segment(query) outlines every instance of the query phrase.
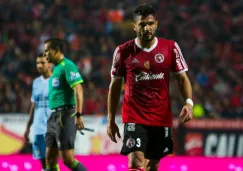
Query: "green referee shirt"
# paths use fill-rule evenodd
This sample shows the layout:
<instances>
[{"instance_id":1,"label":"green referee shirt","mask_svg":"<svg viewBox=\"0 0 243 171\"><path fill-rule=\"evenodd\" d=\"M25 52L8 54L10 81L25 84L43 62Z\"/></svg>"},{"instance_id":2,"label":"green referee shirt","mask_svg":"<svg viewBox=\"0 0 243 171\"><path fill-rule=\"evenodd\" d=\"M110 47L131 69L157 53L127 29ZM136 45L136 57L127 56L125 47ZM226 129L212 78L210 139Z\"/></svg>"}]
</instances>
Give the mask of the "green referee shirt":
<instances>
[{"instance_id":1,"label":"green referee shirt","mask_svg":"<svg viewBox=\"0 0 243 171\"><path fill-rule=\"evenodd\" d=\"M60 107L66 105L75 105L74 92L72 88L76 85L83 82L83 80L76 66L73 62L66 58L63 58L59 63L55 65L52 75L49 80L49 97L48 95L50 109L52 109Z\"/></svg>"}]
</instances>

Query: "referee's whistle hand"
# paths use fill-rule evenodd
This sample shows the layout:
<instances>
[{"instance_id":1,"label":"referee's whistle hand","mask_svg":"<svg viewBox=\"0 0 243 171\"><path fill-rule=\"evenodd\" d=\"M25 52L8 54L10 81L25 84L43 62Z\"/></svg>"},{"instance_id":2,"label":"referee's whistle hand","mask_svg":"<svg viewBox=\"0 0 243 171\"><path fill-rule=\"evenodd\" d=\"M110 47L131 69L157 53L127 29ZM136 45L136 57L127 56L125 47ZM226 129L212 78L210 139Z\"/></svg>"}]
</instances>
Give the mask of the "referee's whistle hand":
<instances>
[{"instance_id":1,"label":"referee's whistle hand","mask_svg":"<svg viewBox=\"0 0 243 171\"><path fill-rule=\"evenodd\" d=\"M78 117L75 117L75 124L78 130L80 130L84 128L84 124L82 116Z\"/></svg>"},{"instance_id":2,"label":"referee's whistle hand","mask_svg":"<svg viewBox=\"0 0 243 171\"><path fill-rule=\"evenodd\" d=\"M121 138L121 136L119 132L119 129L116 123L112 122L113 123L108 123L107 126L107 133L110 138L113 142L117 143L116 136L117 134L117 137Z\"/></svg>"}]
</instances>

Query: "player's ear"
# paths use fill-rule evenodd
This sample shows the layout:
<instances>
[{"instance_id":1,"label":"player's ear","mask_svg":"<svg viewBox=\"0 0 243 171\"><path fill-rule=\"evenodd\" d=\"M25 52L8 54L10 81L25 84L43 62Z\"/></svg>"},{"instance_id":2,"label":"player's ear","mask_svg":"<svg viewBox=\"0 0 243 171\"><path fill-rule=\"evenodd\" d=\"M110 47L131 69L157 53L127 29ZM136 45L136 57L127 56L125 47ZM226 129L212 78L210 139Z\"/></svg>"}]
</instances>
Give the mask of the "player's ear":
<instances>
[{"instance_id":1,"label":"player's ear","mask_svg":"<svg viewBox=\"0 0 243 171\"><path fill-rule=\"evenodd\" d=\"M155 24L156 26L156 30L158 27L158 20L157 19Z\"/></svg>"},{"instance_id":2,"label":"player's ear","mask_svg":"<svg viewBox=\"0 0 243 171\"><path fill-rule=\"evenodd\" d=\"M136 26L135 22L132 23L133 26L133 30L136 31Z\"/></svg>"}]
</instances>

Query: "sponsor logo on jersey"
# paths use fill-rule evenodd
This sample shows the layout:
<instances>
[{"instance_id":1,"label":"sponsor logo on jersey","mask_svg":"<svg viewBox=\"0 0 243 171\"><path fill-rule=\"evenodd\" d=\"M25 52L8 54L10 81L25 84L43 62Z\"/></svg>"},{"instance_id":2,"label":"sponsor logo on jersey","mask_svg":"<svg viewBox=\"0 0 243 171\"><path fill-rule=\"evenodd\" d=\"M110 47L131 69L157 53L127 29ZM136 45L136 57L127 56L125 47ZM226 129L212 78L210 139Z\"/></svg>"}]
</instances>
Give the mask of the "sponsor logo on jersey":
<instances>
[{"instance_id":1,"label":"sponsor logo on jersey","mask_svg":"<svg viewBox=\"0 0 243 171\"><path fill-rule=\"evenodd\" d=\"M70 72L70 79L69 77L70 81L72 81L80 77L80 75L77 71L76 73L74 72Z\"/></svg>"},{"instance_id":2,"label":"sponsor logo on jersey","mask_svg":"<svg viewBox=\"0 0 243 171\"><path fill-rule=\"evenodd\" d=\"M135 123L128 123L127 127L127 131L133 132L134 130L135 132Z\"/></svg>"},{"instance_id":3,"label":"sponsor logo on jersey","mask_svg":"<svg viewBox=\"0 0 243 171\"><path fill-rule=\"evenodd\" d=\"M59 78L53 78L52 81L52 86L54 87L58 87L59 85Z\"/></svg>"},{"instance_id":4,"label":"sponsor logo on jersey","mask_svg":"<svg viewBox=\"0 0 243 171\"><path fill-rule=\"evenodd\" d=\"M145 72L141 72L141 73L136 75L135 78L135 80L136 82L144 80L155 80L164 79L164 73L154 74Z\"/></svg>"},{"instance_id":5,"label":"sponsor logo on jersey","mask_svg":"<svg viewBox=\"0 0 243 171\"><path fill-rule=\"evenodd\" d=\"M156 54L154 58L157 63L162 63L164 60L164 55L159 53L157 54Z\"/></svg>"},{"instance_id":6,"label":"sponsor logo on jersey","mask_svg":"<svg viewBox=\"0 0 243 171\"><path fill-rule=\"evenodd\" d=\"M139 62L135 57L131 63L139 63Z\"/></svg>"},{"instance_id":7,"label":"sponsor logo on jersey","mask_svg":"<svg viewBox=\"0 0 243 171\"><path fill-rule=\"evenodd\" d=\"M136 143L134 139L130 137L127 141L126 144L127 147L130 148L134 147Z\"/></svg>"},{"instance_id":8,"label":"sponsor logo on jersey","mask_svg":"<svg viewBox=\"0 0 243 171\"><path fill-rule=\"evenodd\" d=\"M151 66L149 61L145 61L144 63L144 67L147 69L150 69Z\"/></svg>"},{"instance_id":9,"label":"sponsor logo on jersey","mask_svg":"<svg viewBox=\"0 0 243 171\"><path fill-rule=\"evenodd\" d=\"M169 151L168 147L166 147L163 152L165 153Z\"/></svg>"}]
</instances>

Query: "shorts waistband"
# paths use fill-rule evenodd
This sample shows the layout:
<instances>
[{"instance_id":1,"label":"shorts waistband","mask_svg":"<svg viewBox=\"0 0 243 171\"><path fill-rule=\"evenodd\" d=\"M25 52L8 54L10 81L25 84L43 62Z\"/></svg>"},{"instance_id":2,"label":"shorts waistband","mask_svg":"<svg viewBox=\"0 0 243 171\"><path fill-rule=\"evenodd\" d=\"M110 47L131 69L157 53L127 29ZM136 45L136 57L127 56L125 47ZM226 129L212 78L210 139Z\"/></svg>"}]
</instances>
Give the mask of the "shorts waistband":
<instances>
[{"instance_id":1,"label":"shorts waistband","mask_svg":"<svg viewBox=\"0 0 243 171\"><path fill-rule=\"evenodd\" d=\"M66 106L62 106L57 108L51 109L51 112L56 112L70 109L76 107L73 105L64 105Z\"/></svg>"}]
</instances>

